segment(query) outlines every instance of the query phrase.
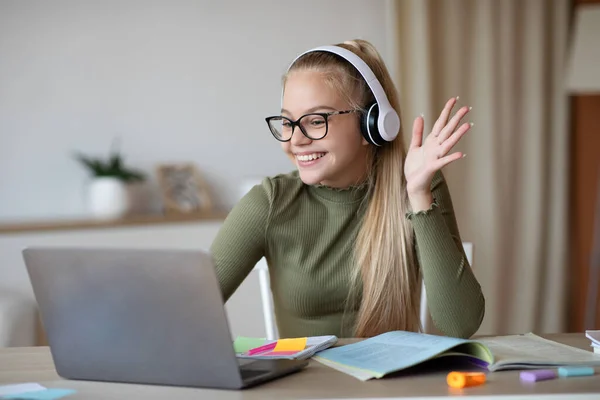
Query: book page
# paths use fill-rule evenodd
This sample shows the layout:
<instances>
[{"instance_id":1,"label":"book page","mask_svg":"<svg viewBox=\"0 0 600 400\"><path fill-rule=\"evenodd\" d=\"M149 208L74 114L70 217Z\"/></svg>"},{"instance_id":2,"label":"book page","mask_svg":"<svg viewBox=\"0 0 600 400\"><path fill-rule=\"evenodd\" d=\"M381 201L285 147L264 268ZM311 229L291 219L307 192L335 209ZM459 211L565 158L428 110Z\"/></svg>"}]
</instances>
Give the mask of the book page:
<instances>
[{"instance_id":1,"label":"book page","mask_svg":"<svg viewBox=\"0 0 600 400\"><path fill-rule=\"evenodd\" d=\"M479 339L478 341L488 346L494 355L496 362L489 367L490 371L513 368L536 368L541 366L574 365L600 365L600 356L588 351L583 350L545 339L531 333L523 335L513 335Z\"/></svg>"},{"instance_id":2,"label":"book page","mask_svg":"<svg viewBox=\"0 0 600 400\"><path fill-rule=\"evenodd\" d=\"M456 355L461 356L468 355L476 359L483 361L483 363L476 362L477 365L486 367L494 363L494 357L492 353L487 346L481 343L475 342L469 342L460 345L452 349L447 351L442 354L444 356Z\"/></svg>"},{"instance_id":3,"label":"book page","mask_svg":"<svg viewBox=\"0 0 600 400\"><path fill-rule=\"evenodd\" d=\"M472 342L467 340L440 336L400 331L390 332L353 344L325 350L315 357L318 361L323 360L343 366L371 372L374 377L380 377L388 373L398 371L419 364L461 344Z\"/></svg>"}]
</instances>

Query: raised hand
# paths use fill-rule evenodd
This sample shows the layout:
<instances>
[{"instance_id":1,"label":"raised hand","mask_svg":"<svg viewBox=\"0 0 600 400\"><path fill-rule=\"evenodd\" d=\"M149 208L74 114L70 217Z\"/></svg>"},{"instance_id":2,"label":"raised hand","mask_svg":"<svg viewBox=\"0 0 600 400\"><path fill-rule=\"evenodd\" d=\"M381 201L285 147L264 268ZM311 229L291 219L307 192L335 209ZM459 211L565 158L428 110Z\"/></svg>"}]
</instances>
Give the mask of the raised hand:
<instances>
[{"instance_id":1,"label":"raised hand","mask_svg":"<svg viewBox=\"0 0 600 400\"><path fill-rule=\"evenodd\" d=\"M461 121L471 108L467 107L461 107L451 119L450 115L459 97L453 98L449 99L436 122L430 134L423 140L424 120L422 116L415 119L413 126L412 140L404 164L404 171L407 182L407 189L409 198L414 211L426 209L431 205L432 197L430 188L433 177L436 171L453 162L465 156L460 152L449 153L462 137L474 125L470 123L464 123L458 127Z\"/></svg>"}]
</instances>

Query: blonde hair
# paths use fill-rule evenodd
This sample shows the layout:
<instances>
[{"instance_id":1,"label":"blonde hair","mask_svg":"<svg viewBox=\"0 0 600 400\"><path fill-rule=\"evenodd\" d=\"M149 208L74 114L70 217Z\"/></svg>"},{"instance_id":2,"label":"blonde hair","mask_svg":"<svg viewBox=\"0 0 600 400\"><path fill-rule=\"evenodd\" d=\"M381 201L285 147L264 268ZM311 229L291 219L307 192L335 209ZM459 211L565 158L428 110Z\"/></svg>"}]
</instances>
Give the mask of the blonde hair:
<instances>
[{"instance_id":1,"label":"blonde hair","mask_svg":"<svg viewBox=\"0 0 600 400\"><path fill-rule=\"evenodd\" d=\"M403 167L406 152L401 129L396 139L379 148L374 147L369 169L369 190L364 218L356 239L354 257L356 266L351 278L351 289L348 304L352 310L356 310L356 302L360 298L357 314L353 320L355 337L367 337L393 330L416 331L420 329L419 313L420 297L420 272L416 259L412 227L405 217L409 207ZM288 74L297 70L313 70L322 74L326 83L337 90L352 107L363 109L374 102L374 97L362 76L351 64L339 56L328 52L310 52L299 58L290 68L283 81L284 85ZM353 52L366 62L381 84L392 106L400 114L398 98L394 84L380 55L373 45L364 40L352 40L337 45Z\"/></svg>"}]
</instances>

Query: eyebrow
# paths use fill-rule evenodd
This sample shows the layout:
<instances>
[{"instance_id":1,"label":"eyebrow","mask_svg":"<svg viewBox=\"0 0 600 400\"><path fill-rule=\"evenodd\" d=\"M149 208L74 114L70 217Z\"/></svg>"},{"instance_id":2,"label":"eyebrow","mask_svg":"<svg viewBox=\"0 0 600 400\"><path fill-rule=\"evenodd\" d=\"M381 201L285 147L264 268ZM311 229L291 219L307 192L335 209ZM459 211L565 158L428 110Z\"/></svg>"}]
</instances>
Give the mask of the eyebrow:
<instances>
[{"instance_id":1,"label":"eyebrow","mask_svg":"<svg viewBox=\"0 0 600 400\"><path fill-rule=\"evenodd\" d=\"M313 107L305 111L307 112L303 113L306 114L314 112L318 110L327 110L336 111L336 108L324 105L318 105L320 106ZM284 113L291 115L291 112L283 108L281 110L282 115Z\"/></svg>"}]
</instances>

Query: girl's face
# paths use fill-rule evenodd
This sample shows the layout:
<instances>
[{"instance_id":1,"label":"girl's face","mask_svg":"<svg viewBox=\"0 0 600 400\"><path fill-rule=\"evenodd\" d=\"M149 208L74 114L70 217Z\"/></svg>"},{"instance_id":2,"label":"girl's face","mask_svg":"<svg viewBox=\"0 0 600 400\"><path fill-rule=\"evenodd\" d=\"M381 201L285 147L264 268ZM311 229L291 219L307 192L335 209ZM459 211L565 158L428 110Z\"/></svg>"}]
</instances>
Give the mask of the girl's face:
<instances>
[{"instance_id":1,"label":"girl's face","mask_svg":"<svg viewBox=\"0 0 600 400\"><path fill-rule=\"evenodd\" d=\"M300 177L305 184L321 184L338 188L344 188L361 182L367 177L367 164L369 145L360 132L359 112L327 116L327 133L323 139L313 140L304 135L298 126L294 127L291 141L281 143L283 150L298 168ZM349 110L353 108L335 90L325 83L322 74L312 71L294 71L287 78L283 98L282 115L294 121L308 113L324 113ZM307 132L325 130L321 120L305 117L301 122Z\"/></svg>"}]
</instances>

